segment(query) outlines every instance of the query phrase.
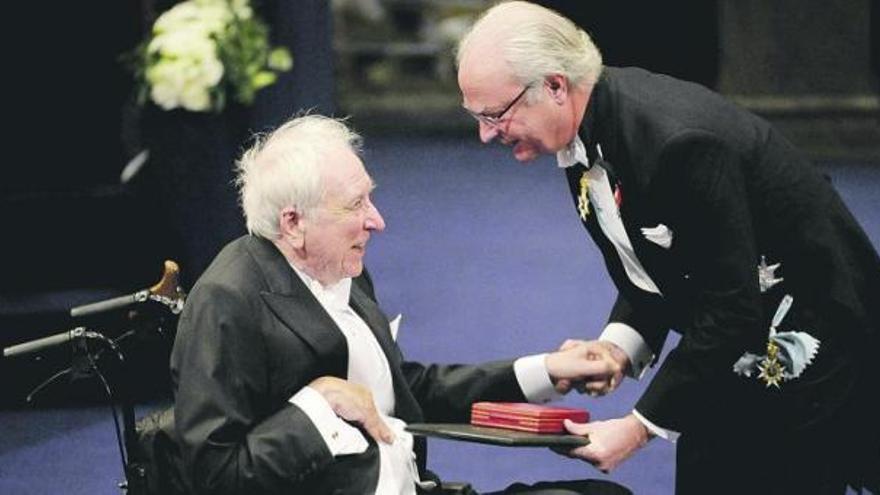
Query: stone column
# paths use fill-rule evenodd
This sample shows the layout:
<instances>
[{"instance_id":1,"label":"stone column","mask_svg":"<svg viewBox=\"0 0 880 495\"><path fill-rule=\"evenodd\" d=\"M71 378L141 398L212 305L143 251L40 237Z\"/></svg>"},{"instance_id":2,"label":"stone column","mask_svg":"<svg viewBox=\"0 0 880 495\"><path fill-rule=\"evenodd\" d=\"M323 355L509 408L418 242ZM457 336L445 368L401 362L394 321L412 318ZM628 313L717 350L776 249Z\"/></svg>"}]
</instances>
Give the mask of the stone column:
<instances>
[{"instance_id":1,"label":"stone column","mask_svg":"<svg viewBox=\"0 0 880 495\"><path fill-rule=\"evenodd\" d=\"M775 125L814 157L880 160L880 100L878 96L878 76L871 60L871 0L773 0L721 0L719 4L720 58L719 90L745 106L771 120Z\"/></svg>"},{"instance_id":2,"label":"stone column","mask_svg":"<svg viewBox=\"0 0 880 495\"><path fill-rule=\"evenodd\" d=\"M309 110L326 115L332 115L336 110L334 64L334 55L332 43L333 23L331 7L329 0L269 0L262 3L266 18L270 25L273 43L287 47L293 56L293 69L289 72L281 74L276 84L264 89L259 93L252 114L251 123L255 131L279 125L299 111Z\"/></svg>"}]
</instances>

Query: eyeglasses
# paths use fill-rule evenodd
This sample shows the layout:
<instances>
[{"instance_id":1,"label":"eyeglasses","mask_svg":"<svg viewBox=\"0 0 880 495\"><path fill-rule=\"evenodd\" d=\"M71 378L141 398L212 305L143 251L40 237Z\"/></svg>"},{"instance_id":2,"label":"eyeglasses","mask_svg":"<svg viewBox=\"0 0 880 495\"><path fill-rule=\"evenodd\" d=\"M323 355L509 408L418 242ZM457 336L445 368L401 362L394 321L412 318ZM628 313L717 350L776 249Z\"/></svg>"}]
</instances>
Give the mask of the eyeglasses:
<instances>
[{"instance_id":1,"label":"eyeglasses","mask_svg":"<svg viewBox=\"0 0 880 495\"><path fill-rule=\"evenodd\" d=\"M522 90L510 103L505 106L505 108L493 114L477 113L470 110L466 109L468 113L478 121L487 125L494 127L500 125L505 115L526 93L530 89L532 85L530 84L525 86Z\"/></svg>"}]
</instances>

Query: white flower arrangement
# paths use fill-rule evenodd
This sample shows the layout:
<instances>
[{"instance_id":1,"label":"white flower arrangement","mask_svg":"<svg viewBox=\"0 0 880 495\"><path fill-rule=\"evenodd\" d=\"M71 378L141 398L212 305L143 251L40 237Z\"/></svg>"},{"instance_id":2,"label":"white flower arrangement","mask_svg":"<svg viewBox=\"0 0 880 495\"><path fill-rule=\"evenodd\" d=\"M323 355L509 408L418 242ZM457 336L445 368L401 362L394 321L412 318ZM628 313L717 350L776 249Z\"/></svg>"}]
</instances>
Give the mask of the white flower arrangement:
<instances>
[{"instance_id":1,"label":"white flower arrangement","mask_svg":"<svg viewBox=\"0 0 880 495\"><path fill-rule=\"evenodd\" d=\"M140 87L138 101L143 104L148 98L164 110L179 108L195 112L218 111L223 109L229 96L243 104L250 104L259 90L274 83L278 73L290 70L293 58L285 48L271 48L268 39L268 28L253 12L249 0L185 0L160 15L154 24L149 38L136 50L134 68Z\"/></svg>"}]
</instances>

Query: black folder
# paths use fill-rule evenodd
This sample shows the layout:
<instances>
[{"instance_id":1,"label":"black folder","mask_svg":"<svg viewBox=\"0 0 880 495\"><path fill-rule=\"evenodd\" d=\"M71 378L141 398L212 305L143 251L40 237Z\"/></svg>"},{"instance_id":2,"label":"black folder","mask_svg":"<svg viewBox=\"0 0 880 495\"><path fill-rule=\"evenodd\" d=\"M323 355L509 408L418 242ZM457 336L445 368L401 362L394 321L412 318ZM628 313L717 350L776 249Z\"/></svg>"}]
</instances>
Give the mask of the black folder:
<instances>
[{"instance_id":1,"label":"black folder","mask_svg":"<svg viewBox=\"0 0 880 495\"><path fill-rule=\"evenodd\" d=\"M589 439L584 436L565 434L551 434L524 432L506 429L477 426L455 423L414 423L409 425L404 429L415 435L505 446L545 447L574 448L589 444Z\"/></svg>"}]
</instances>

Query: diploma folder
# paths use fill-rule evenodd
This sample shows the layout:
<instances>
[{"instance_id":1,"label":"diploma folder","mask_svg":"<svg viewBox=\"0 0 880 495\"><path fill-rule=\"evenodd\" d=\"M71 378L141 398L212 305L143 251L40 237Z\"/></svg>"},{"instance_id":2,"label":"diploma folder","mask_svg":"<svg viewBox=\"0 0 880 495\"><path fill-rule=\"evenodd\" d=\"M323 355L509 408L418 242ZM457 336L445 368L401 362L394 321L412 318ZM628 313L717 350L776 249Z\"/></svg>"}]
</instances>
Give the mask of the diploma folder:
<instances>
[{"instance_id":1,"label":"diploma folder","mask_svg":"<svg viewBox=\"0 0 880 495\"><path fill-rule=\"evenodd\" d=\"M508 446L566 447L572 448L586 445L590 442L586 437L566 434L563 423L565 418L580 423L589 421L589 414L586 410L524 403L496 402L477 402L472 405L470 424L431 423L411 424L406 429L412 433L418 435Z\"/></svg>"},{"instance_id":2,"label":"diploma folder","mask_svg":"<svg viewBox=\"0 0 880 495\"><path fill-rule=\"evenodd\" d=\"M588 437L566 434L558 434L536 433L490 427L476 426L464 423L414 423L408 425L405 429L415 435L489 444L502 446L537 447L551 447L574 448L589 444Z\"/></svg>"},{"instance_id":3,"label":"diploma folder","mask_svg":"<svg viewBox=\"0 0 880 495\"><path fill-rule=\"evenodd\" d=\"M516 430L534 433L566 433L563 422L566 418L577 423L585 423L589 421L589 414L586 410L582 409L513 402L477 402L472 405L470 423L475 426L480 426Z\"/></svg>"}]
</instances>

